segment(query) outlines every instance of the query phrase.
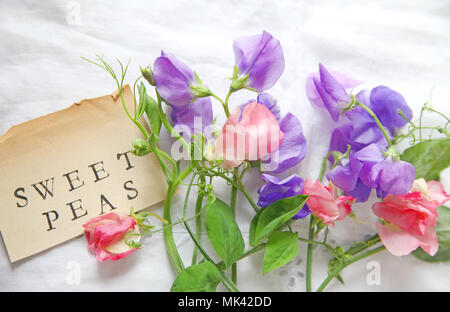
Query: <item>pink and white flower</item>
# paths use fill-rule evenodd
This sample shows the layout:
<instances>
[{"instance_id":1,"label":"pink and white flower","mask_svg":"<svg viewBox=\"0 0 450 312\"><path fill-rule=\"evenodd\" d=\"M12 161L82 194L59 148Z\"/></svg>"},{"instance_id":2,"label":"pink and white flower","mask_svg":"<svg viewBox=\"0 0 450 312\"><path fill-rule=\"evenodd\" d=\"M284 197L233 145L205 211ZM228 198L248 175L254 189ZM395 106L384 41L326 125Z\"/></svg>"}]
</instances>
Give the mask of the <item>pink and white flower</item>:
<instances>
[{"instance_id":1,"label":"pink and white flower","mask_svg":"<svg viewBox=\"0 0 450 312\"><path fill-rule=\"evenodd\" d=\"M112 212L93 218L83 225L88 243L88 248L93 251L95 256L98 261L102 262L107 259L115 261L124 258L137 250L137 248L131 248L126 244L125 239L128 234L136 231L136 220L130 216L123 214L119 214Z\"/></svg>"},{"instance_id":2,"label":"pink and white flower","mask_svg":"<svg viewBox=\"0 0 450 312\"><path fill-rule=\"evenodd\" d=\"M374 214L385 220L384 224L377 222L376 227L380 237L387 250L396 256L401 256L409 254L420 246L426 252L431 256L435 255L439 248L439 245L435 229L436 223L438 217L437 208L450 199L450 197L445 191L441 183L434 181L427 182L423 179L414 180L413 186L409 193L400 196L394 195L387 195L382 202L375 203L372 207Z\"/></svg>"},{"instance_id":3,"label":"pink and white flower","mask_svg":"<svg viewBox=\"0 0 450 312\"><path fill-rule=\"evenodd\" d=\"M215 156L224 160L223 165L227 170L238 166L245 160L261 160L273 151L277 150L283 140L284 135L280 128L278 121L271 111L263 105L256 102L251 102L243 108L237 107L229 117L217 139L215 145Z\"/></svg>"}]
</instances>

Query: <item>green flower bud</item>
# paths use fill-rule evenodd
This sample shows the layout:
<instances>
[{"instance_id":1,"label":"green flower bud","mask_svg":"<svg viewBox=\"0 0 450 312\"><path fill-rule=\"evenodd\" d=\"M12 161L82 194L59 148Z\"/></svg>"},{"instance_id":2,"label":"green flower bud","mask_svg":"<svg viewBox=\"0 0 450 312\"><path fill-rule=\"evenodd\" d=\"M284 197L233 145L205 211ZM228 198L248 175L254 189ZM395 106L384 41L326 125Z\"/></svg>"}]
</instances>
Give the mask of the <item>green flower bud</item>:
<instances>
[{"instance_id":1,"label":"green flower bud","mask_svg":"<svg viewBox=\"0 0 450 312\"><path fill-rule=\"evenodd\" d=\"M148 81L150 85L155 86L154 80L153 78L153 74L150 66L148 66L144 68L140 67L141 72L144 78Z\"/></svg>"},{"instance_id":2,"label":"green flower bud","mask_svg":"<svg viewBox=\"0 0 450 312\"><path fill-rule=\"evenodd\" d=\"M132 151L131 151L134 155L139 156L143 156L148 154L152 151L151 148L145 140L141 139L135 139L133 142L133 147L136 148Z\"/></svg>"}]
</instances>

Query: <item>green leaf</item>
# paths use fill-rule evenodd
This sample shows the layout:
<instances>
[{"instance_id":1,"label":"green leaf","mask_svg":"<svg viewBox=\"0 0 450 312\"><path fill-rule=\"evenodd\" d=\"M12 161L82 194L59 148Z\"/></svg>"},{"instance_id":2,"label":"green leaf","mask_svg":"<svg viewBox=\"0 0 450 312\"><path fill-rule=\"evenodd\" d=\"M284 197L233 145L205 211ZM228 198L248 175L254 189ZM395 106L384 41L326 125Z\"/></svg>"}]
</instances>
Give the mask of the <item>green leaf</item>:
<instances>
[{"instance_id":1,"label":"green leaf","mask_svg":"<svg viewBox=\"0 0 450 312\"><path fill-rule=\"evenodd\" d=\"M213 204L206 208L206 227L208 236L216 252L223 260L227 267L234 263L242 256L245 247L243 238L240 230L236 222L231 207L219 199L217 197Z\"/></svg>"},{"instance_id":2,"label":"green leaf","mask_svg":"<svg viewBox=\"0 0 450 312\"><path fill-rule=\"evenodd\" d=\"M263 263L263 275L286 264L292 260L298 253L298 238L297 233L277 231L271 234L268 239L267 245L265 251Z\"/></svg>"},{"instance_id":3,"label":"green leaf","mask_svg":"<svg viewBox=\"0 0 450 312\"><path fill-rule=\"evenodd\" d=\"M171 287L171 292L211 292L215 291L217 286L222 279L221 273L213 263L209 262L204 262L189 267L182 271L177 277Z\"/></svg>"},{"instance_id":4,"label":"green leaf","mask_svg":"<svg viewBox=\"0 0 450 312\"><path fill-rule=\"evenodd\" d=\"M309 196L307 195L297 195L291 197L282 199L275 202L270 205L263 210L260 215L256 226L254 243L257 245L266 239L272 232L276 230L282 225L293 217L301 210Z\"/></svg>"},{"instance_id":5,"label":"green leaf","mask_svg":"<svg viewBox=\"0 0 450 312\"><path fill-rule=\"evenodd\" d=\"M150 96L146 93L146 89L144 83L142 82L138 85L139 95L139 105L136 114L135 119L139 119L145 112L149 121L152 134L158 136L160 132L161 126L161 122L159 114L158 105L156 101Z\"/></svg>"},{"instance_id":6,"label":"green leaf","mask_svg":"<svg viewBox=\"0 0 450 312\"><path fill-rule=\"evenodd\" d=\"M152 134L159 136L160 131L161 127L161 121L158 108L158 105L154 98L147 95L146 96L146 103L147 101L145 113L150 124L150 127L152 131Z\"/></svg>"},{"instance_id":7,"label":"green leaf","mask_svg":"<svg viewBox=\"0 0 450 312\"><path fill-rule=\"evenodd\" d=\"M416 172L416 178L423 178L428 181L431 180L439 180L440 176L440 172L450 166L450 138L442 138L440 139L435 139L421 142L405 150L401 156L402 160L409 162L414 165Z\"/></svg>"},{"instance_id":8,"label":"green leaf","mask_svg":"<svg viewBox=\"0 0 450 312\"><path fill-rule=\"evenodd\" d=\"M253 247L255 247L256 246L255 241L255 233L257 224L259 219L259 215L257 213L252 220L250 224L249 231L249 244Z\"/></svg>"},{"instance_id":9,"label":"green leaf","mask_svg":"<svg viewBox=\"0 0 450 312\"><path fill-rule=\"evenodd\" d=\"M438 207L438 218L436 227L436 231L439 243L439 249L437 253L433 256L431 256L425 252L420 248L419 248L411 254L424 261L431 262L445 262L450 261L450 208L444 206Z\"/></svg>"}]
</instances>

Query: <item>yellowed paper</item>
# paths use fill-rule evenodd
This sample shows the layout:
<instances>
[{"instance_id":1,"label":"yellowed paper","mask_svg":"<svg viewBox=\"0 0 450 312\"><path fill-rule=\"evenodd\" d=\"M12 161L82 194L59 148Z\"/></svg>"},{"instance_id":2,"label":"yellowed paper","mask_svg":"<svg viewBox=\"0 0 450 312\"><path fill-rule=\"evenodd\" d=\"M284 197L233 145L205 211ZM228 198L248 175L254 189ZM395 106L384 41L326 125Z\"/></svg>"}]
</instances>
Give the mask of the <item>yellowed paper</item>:
<instances>
[{"instance_id":1,"label":"yellowed paper","mask_svg":"<svg viewBox=\"0 0 450 312\"><path fill-rule=\"evenodd\" d=\"M119 95L114 94L81 101L65 109L10 128L0 139L0 228L11 262L27 257L70 239L83 233L82 225L91 218L113 211L128 213L132 205L136 211L150 206L163 200L166 190L166 186L163 174L156 159L152 154L142 157L137 157L130 153L132 140L143 137L140 131L127 117L123 109ZM124 98L129 108L133 106L133 94L127 85L124 90Z\"/></svg>"}]
</instances>

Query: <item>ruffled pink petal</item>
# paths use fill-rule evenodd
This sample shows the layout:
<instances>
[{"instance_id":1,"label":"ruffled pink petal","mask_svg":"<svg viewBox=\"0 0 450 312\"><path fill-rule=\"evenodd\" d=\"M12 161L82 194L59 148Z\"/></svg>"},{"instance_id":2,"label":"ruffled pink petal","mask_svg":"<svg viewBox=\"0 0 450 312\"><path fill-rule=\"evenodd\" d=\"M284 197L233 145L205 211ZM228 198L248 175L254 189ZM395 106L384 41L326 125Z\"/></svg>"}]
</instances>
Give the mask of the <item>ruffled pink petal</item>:
<instances>
[{"instance_id":1,"label":"ruffled pink petal","mask_svg":"<svg viewBox=\"0 0 450 312\"><path fill-rule=\"evenodd\" d=\"M417 217L417 213L412 210L406 211L402 211L398 210L396 206L390 206L388 201L383 202L378 202L372 205L372 209L375 215L383 219L396 225L405 230L409 229L416 223Z\"/></svg>"},{"instance_id":2,"label":"ruffled pink petal","mask_svg":"<svg viewBox=\"0 0 450 312\"><path fill-rule=\"evenodd\" d=\"M113 212L110 212L110 213L96 217L91 219L82 226L88 231L93 231L96 226L100 224L106 223L112 221L116 221L120 220L120 216L117 214Z\"/></svg>"},{"instance_id":3,"label":"ruffled pink petal","mask_svg":"<svg viewBox=\"0 0 450 312\"><path fill-rule=\"evenodd\" d=\"M420 243L419 239L415 236L401 229L393 224L383 225L377 221L376 228L382 242L388 251L392 254L396 256L402 256L410 254L411 252L419 247Z\"/></svg>"},{"instance_id":4,"label":"ruffled pink petal","mask_svg":"<svg viewBox=\"0 0 450 312\"><path fill-rule=\"evenodd\" d=\"M311 194L307 202L309 209L319 218L325 223L332 225L334 225L334 221L339 217L339 210L335 202L331 200L327 200L322 198L318 198Z\"/></svg>"},{"instance_id":5,"label":"ruffled pink petal","mask_svg":"<svg viewBox=\"0 0 450 312\"><path fill-rule=\"evenodd\" d=\"M354 197L350 196L341 196L336 199L336 203L338 208L339 214L339 218L338 216L337 220L341 220L351 212L351 207L353 203L356 199Z\"/></svg>"},{"instance_id":6,"label":"ruffled pink petal","mask_svg":"<svg viewBox=\"0 0 450 312\"><path fill-rule=\"evenodd\" d=\"M439 248L439 244L436 232L434 227L429 226L428 228L427 226L425 233L422 237L417 237L420 241L420 247L431 256L434 256L437 252Z\"/></svg>"},{"instance_id":7,"label":"ruffled pink petal","mask_svg":"<svg viewBox=\"0 0 450 312\"><path fill-rule=\"evenodd\" d=\"M139 248L133 248L125 252L118 254L113 254L102 248L98 248L95 252L95 257L97 261L102 262L106 260L109 260L116 261L126 257L132 253L134 253Z\"/></svg>"},{"instance_id":8,"label":"ruffled pink petal","mask_svg":"<svg viewBox=\"0 0 450 312\"><path fill-rule=\"evenodd\" d=\"M125 235L130 229L134 229L136 225L136 221L128 215L112 212L92 219L83 225L88 243L88 248L93 251L98 261L103 261L107 259L116 260L120 259L135 251L135 248L119 254L112 253L104 249L113 244L124 239Z\"/></svg>"},{"instance_id":9,"label":"ruffled pink petal","mask_svg":"<svg viewBox=\"0 0 450 312\"><path fill-rule=\"evenodd\" d=\"M238 166L244 160L260 160L278 148L284 138L284 134L280 129L278 121L271 111L261 104L254 102L246 105L244 109L236 108L232 115L230 115L215 143L215 154L224 160L224 167L228 169Z\"/></svg>"},{"instance_id":10,"label":"ruffled pink petal","mask_svg":"<svg viewBox=\"0 0 450 312\"><path fill-rule=\"evenodd\" d=\"M449 200L450 200L450 196L446 193L443 186L440 182L436 181L429 181L427 182L428 190L429 194L438 207L442 205Z\"/></svg>"},{"instance_id":11,"label":"ruffled pink petal","mask_svg":"<svg viewBox=\"0 0 450 312\"><path fill-rule=\"evenodd\" d=\"M332 226L334 225L334 221L343 219L351 210L351 205L355 199L350 196L342 196L335 199L334 191L323 185L318 179L314 182L307 178L304 184L304 194L310 195L310 196L307 202L310 210L319 218L324 222Z\"/></svg>"},{"instance_id":12,"label":"ruffled pink petal","mask_svg":"<svg viewBox=\"0 0 450 312\"><path fill-rule=\"evenodd\" d=\"M99 246L105 247L121 238L122 235L126 233L130 229L134 229L136 222L133 218L129 217L119 219L121 220L117 222L112 222L98 225L94 231L94 237L97 241Z\"/></svg>"},{"instance_id":13,"label":"ruffled pink petal","mask_svg":"<svg viewBox=\"0 0 450 312\"><path fill-rule=\"evenodd\" d=\"M329 188L325 187L319 180L312 182L312 180L308 179L306 179L304 185L304 193L307 194L314 194L314 196L319 197L330 200L334 200L334 198Z\"/></svg>"},{"instance_id":14,"label":"ruffled pink petal","mask_svg":"<svg viewBox=\"0 0 450 312\"><path fill-rule=\"evenodd\" d=\"M246 148L245 148L247 159L252 160L256 160L261 159L273 151L277 149L283 140L284 136L283 132L280 129L278 121L271 111L265 106L258 103L254 102L245 106L244 111L243 109L241 120L239 124L245 127L246 135ZM256 155L256 159L252 159L251 155L254 156Z\"/></svg>"}]
</instances>

